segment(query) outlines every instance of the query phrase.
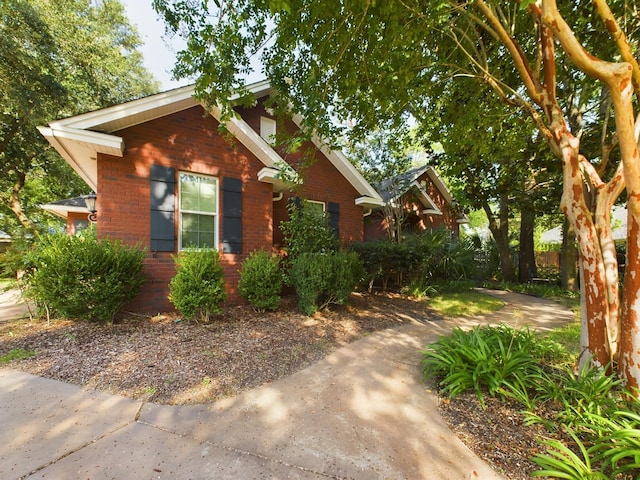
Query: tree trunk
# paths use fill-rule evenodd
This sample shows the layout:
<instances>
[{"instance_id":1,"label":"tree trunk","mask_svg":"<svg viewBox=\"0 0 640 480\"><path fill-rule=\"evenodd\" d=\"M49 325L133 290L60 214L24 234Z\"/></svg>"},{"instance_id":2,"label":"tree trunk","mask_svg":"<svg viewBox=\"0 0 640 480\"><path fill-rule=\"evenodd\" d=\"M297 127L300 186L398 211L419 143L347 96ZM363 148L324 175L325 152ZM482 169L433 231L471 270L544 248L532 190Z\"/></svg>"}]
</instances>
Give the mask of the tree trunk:
<instances>
[{"instance_id":1,"label":"tree trunk","mask_svg":"<svg viewBox=\"0 0 640 480\"><path fill-rule=\"evenodd\" d=\"M488 203L484 202L483 207L489 221L489 228L496 242L498 248L502 275L504 280L508 282L516 282L515 270L509 246L508 217L509 212L507 199L504 197L500 197L499 220L496 219Z\"/></svg>"},{"instance_id":2,"label":"tree trunk","mask_svg":"<svg viewBox=\"0 0 640 480\"><path fill-rule=\"evenodd\" d=\"M15 214L17 218L24 227L29 230L34 230L35 226L23 211L20 199L20 193L25 184L26 176L23 172L16 172L16 181L14 184L10 197L9 204L11 211Z\"/></svg>"},{"instance_id":3,"label":"tree trunk","mask_svg":"<svg viewBox=\"0 0 640 480\"><path fill-rule=\"evenodd\" d=\"M573 227L565 216L562 227L562 242L560 262L561 276L561 287L570 291L577 291L578 287L578 271L577 267L578 257L578 250L575 241L575 232Z\"/></svg>"},{"instance_id":4,"label":"tree trunk","mask_svg":"<svg viewBox=\"0 0 640 480\"><path fill-rule=\"evenodd\" d=\"M535 259L534 244L534 229L535 217L533 209L525 205L521 210L520 239L518 262L518 276L519 282L524 283L528 282L532 278L537 276L537 268Z\"/></svg>"}]
</instances>

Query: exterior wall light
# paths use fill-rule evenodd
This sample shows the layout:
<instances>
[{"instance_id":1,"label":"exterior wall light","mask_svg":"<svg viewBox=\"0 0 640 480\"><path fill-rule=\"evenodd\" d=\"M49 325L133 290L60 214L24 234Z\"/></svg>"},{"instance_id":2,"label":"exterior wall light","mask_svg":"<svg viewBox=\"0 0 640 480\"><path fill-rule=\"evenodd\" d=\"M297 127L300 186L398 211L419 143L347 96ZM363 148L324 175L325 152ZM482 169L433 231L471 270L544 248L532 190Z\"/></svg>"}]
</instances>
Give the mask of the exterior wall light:
<instances>
[{"instance_id":1,"label":"exterior wall light","mask_svg":"<svg viewBox=\"0 0 640 480\"><path fill-rule=\"evenodd\" d=\"M89 211L88 220L92 223L96 223L97 219L96 200L96 194L92 191L90 194L82 196L85 202L86 207Z\"/></svg>"}]
</instances>

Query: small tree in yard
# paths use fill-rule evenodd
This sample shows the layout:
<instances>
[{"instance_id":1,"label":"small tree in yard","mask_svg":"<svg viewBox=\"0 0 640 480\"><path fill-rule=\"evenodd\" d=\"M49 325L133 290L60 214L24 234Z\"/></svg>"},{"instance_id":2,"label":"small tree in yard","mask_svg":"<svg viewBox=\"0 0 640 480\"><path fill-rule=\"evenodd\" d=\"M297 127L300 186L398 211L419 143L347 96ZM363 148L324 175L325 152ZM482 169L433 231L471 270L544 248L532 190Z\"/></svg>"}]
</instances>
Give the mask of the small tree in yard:
<instances>
[{"instance_id":1,"label":"small tree in yard","mask_svg":"<svg viewBox=\"0 0 640 480\"><path fill-rule=\"evenodd\" d=\"M184 316L195 321L208 322L212 315L221 313L221 307L227 296L224 283L224 271L220 261L219 253L214 250L203 249L184 251L174 257L176 264L177 273L171 280L169 286L170 291L169 299Z\"/></svg>"}]
</instances>

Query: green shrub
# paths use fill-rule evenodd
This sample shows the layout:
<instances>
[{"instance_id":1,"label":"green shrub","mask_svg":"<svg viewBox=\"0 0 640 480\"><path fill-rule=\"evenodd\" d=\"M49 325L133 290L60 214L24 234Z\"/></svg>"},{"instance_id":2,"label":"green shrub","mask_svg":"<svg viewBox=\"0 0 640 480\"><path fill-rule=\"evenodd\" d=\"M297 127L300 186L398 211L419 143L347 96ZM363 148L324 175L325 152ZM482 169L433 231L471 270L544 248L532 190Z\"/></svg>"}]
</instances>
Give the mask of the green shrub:
<instances>
[{"instance_id":1,"label":"green shrub","mask_svg":"<svg viewBox=\"0 0 640 480\"><path fill-rule=\"evenodd\" d=\"M518 330L506 325L502 325L495 327L476 327L468 332L458 328L454 329L451 335L440 339L423 351L422 367L425 377L432 375L438 376L444 392L448 393L452 398L470 388L475 390L480 402L484 405L483 391L487 390L491 396L506 396L505 392L511 391L511 385L520 392L522 386L527 387L543 376L543 372L532 353L535 337L532 331L522 329Z\"/></svg>"},{"instance_id":2,"label":"green shrub","mask_svg":"<svg viewBox=\"0 0 640 480\"><path fill-rule=\"evenodd\" d=\"M241 296L247 300L257 311L271 310L275 310L279 307L280 298L283 282L283 274L280 267L280 259L275 255L263 250L259 250L252 253L244 262L240 273L240 277L238 285Z\"/></svg>"},{"instance_id":3,"label":"green shrub","mask_svg":"<svg viewBox=\"0 0 640 480\"><path fill-rule=\"evenodd\" d=\"M298 303L300 311L306 315L310 315L330 304L344 304L354 290L362 275L362 266L356 254L352 252L336 252L327 254L311 253L303 253L292 261L290 275L290 280L295 289L298 296Z\"/></svg>"},{"instance_id":4,"label":"green shrub","mask_svg":"<svg viewBox=\"0 0 640 480\"><path fill-rule=\"evenodd\" d=\"M174 257L177 273L171 280L169 286L170 291L169 299L180 313L191 320L207 322L213 314L218 314L222 311L221 307L227 296L224 283L224 274L218 251L204 249L184 251Z\"/></svg>"},{"instance_id":5,"label":"green shrub","mask_svg":"<svg viewBox=\"0 0 640 480\"><path fill-rule=\"evenodd\" d=\"M464 279L473 273L474 260L476 253L472 242L461 240L456 242L451 240L449 231L438 229L424 232L418 235L409 235L400 243L386 239L354 244L352 248L360 257L363 263L365 271L365 278L370 287L376 282L381 282L384 290L388 288L389 282L394 283L399 287L408 285L424 287L446 280Z\"/></svg>"},{"instance_id":6,"label":"green shrub","mask_svg":"<svg viewBox=\"0 0 640 480\"><path fill-rule=\"evenodd\" d=\"M299 205L292 203L289 209L290 216L289 220L279 223L284 236L285 250L291 262L300 255L304 253L327 253L336 251L338 248L338 239L334 231L329 227L327 214L317 209L309 207L309 205L306 201L302 201Z\"/></svg>"},{"instance_id":7,"label":"green shrub","mask_svg":"<svg viewBox=\"0 0 640 480\"><path fill-rule=\"evenodd\" d=\"M91 230L75 236L60 234L43 236L28 256L27 273L24 278L26 285L26 295L35 300L38 305L45 306L51 314L69 318L99 320L111 322L122 306L137 296L144 282L143 265L145 251L137 247L128 247L120 242L107 239L96 240L95 231Z\"/></svg>"}]
</instances>

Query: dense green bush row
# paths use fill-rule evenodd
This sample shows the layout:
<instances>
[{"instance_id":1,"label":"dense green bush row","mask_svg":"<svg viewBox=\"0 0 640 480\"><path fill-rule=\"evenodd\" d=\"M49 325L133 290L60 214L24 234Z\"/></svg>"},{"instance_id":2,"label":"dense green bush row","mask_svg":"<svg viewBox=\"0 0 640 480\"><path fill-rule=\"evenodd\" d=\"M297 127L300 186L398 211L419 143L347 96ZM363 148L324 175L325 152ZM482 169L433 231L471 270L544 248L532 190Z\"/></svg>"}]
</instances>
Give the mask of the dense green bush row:
<instances>
[{"instance_id":1,"label":"dense green bush row","mask_svg":"<svg viewBox=\"0 0 640 480\"><path fill-rule=\"evenodd\" d=\"M474 259L477 251L474 245L468 240L451 241L450 233L446 230L431 230L419 235L409 236L400 243L387 240L380 240L354 244L352 248L361 258L365 270L366 280L370 287L378 281L385 291L390 283L400 287L410 285L414 287L426 286L431 283L449 280L467 278L476 274L476 263Z\"/></svg>"},{"instance_id":2,"label":"dense green bush row","mask_svg":"<svg viewBox=\"0 0 640 480\"><path fill-rule=\"evenodd\" d=\"M357 255L352 252L341 251L326 254L310 253L302 253L292 261L289 276L289 281L295 288L298 299L299 310L306 315L310 315L330 304L344 304L355 289L361 277L362 266Z\"/></svg>"},{"instance_id":3,"label":"dense green bush row","mask_svg":"<svg viewBox=\"0 0 640 480\"><path fill-rule=\"evenodd\" d=\"M570 362L572 357L562 344L529 331L502 325L495 327L477 327L469 331L457 329L423 351L423 369L425 377L435 375L444 393L453 397L467 389L474 389L482 404L486 395L512 399L523 405L526 424L539 423L548 429L564 432L566 440L543 440L548 452L535 456L532 460L542 468L533 475L554 478L577 479L640 478L640 398L624 389L621 381L600 369L587 367L576 373ZM555 412L554 418L549 418L547 412Z\"/></svg>"}]
</instances>

